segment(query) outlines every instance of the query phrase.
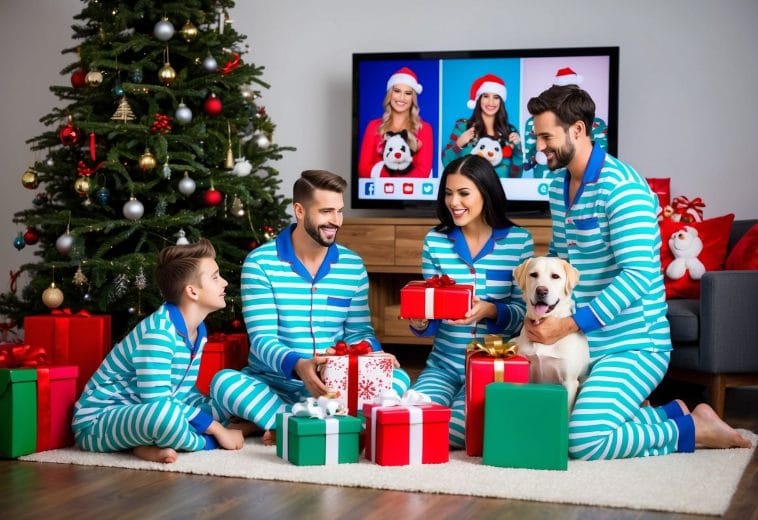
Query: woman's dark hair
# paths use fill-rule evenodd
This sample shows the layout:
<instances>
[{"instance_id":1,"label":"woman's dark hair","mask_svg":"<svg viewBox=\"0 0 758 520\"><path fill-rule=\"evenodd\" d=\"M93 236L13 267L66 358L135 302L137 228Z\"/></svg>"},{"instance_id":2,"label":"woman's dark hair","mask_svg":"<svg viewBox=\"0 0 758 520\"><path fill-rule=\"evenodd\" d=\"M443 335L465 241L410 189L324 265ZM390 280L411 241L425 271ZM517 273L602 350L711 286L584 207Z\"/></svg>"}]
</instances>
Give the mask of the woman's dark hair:
<instances>
[{"instance_id":1,"label":"woman's dark hair","mask_svg":"<svg viewBox=\"0 0 758 520\"><path fill-rule=\"evenodd\" d=\"M493 167L488 160L476 155L467 155L451 161L445 168L440 179L437 200L436 211L440 224L435 227L436 231L446 233L452 231L455 227L452 216L445 202L445 191L448 175L460 173L472 181L482 195L483 201L482 215L486 223L493 228L501 228L513 226L513 222L506 216L507 199L500 180Z\"/></svg>"},{"instance_id":2,"label":"woman's dark hair","mask_svg":"<svg viewBox=\"0 0 758 520\"><path fill-rule=\"evenodd\" d=\"M495 135L489 136L499 141L501 145L506 144L509 133L516 130L509 124L507 111L505 107L505 102L501 97L501 103L499 108L494 117L494 122L493 127ZM472 114L467 123L467 128L473 127L475 130L475 138L478 139L488 135L486 127L483 120L480 100L481 95L477 100Z\"/></svg>"},{"instance_id":3,"label":"woman's dark hair","mask_svg":"<svg viewBox=\"0 0 758 520\"><path fill-rule=\"evenodd\" d=\"M577 121L584 121L586 134L590 136L595 114L595 103L587 92L575 85L556 86L554 85L528 101L527 107L532 117L549 111L554 113L560 126L566 130Z\"/></svg>"}]
</instances>

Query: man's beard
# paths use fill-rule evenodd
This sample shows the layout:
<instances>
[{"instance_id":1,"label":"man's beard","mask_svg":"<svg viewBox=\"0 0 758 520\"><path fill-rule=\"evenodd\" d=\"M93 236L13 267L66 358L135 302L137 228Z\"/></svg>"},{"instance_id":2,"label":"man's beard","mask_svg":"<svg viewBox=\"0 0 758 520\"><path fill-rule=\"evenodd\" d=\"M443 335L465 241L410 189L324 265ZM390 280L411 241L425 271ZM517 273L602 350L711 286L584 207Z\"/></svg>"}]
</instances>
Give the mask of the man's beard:
<instances>
[{"instance_id":1,"label":"man's beard","mask_svg":"<svg viewBox=\"0 0 758 520\"><path fill-rule=\"evenodd\" d=\"M303 225L304 229L309 236L316 242L320 245L324 247L329 247L335 242L336 238L336 232L334 238L330 241L326 240L321 236L319 232L320 228L326 228L332 226L319 226L313 225L311 221L306 217ZM338 232L339 228L335 226L335 228Z\"/></svg>"},{"instance_id":2,"label":"man's beard","mask_svg":"<svg viewBox=\"0 0 758 520\"><path fill-rule=\"evenodd\" d=\"M554 155L553 160L548 163L549 170L553 171L567 167L568 165L574 157L575 153L575 147L567 138L564 145L564 146L559 149L554 149L553 152Z\"/></svg>"}]
</instances>

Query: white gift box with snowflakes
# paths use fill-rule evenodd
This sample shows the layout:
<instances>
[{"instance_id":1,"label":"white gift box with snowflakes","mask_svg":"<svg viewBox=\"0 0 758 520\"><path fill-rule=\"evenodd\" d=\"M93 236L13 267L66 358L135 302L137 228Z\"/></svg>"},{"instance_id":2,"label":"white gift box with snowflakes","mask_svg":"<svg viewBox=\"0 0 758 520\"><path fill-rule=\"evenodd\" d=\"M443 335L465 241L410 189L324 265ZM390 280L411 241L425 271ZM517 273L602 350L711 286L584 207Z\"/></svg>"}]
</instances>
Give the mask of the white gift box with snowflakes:
<instances>
[{"instance_id":1,"label":"white gift box with snowflakes","mask_svg":"<svg viewBox=\"0 0 758 520\"><path fill-rule=\"evenodd\" d=\"M334 398L339 400L343 406L347 408L349 415L356 416L359 410L363 409L363 404L373 402L375 397L392 388L393 366L393 356L383 353L370 353L363 355L352 355L326 356L326 362L321 368L321 378Z\"/></svg>"}]
</instances>

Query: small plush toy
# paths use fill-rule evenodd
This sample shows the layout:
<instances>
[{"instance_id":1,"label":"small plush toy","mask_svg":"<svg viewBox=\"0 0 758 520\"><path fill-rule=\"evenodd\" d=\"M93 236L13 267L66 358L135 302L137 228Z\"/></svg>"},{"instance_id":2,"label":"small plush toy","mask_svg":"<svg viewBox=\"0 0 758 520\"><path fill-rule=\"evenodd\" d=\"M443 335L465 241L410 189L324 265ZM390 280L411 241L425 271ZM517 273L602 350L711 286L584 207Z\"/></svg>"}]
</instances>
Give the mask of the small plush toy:
<instances>
[{"instance_id":1,"label":"small plush toy","mask_svg":"<svg viewBox=\"0 0 758 520\"><path fill-rule=\"evenodd\" d=\"M668 266L665 271L668 278L675 280L682 278L688 270L691 279L696 280L700 280L706 271L704 264L697 258L703 249L703 243L698 235L698 231L694 228L686 225L684 228L673 233L669 239L668 244L675 259Z\"/></svg>"},{"instance_id":2,"label":"small plush toy","mask_svg":"<svg viewBox=\"0 0 758 520\"><path fill-rule=\"evenodd\" d=\"M488 160L493 167L494 167L501 163L503 156L503 150L501 144L496 140L490 137L480 137L470 153L472 155L478 155Z\"/></svg>"},{"instance_id":3,"label":"small plush toy","mask_svg":"<svg viewBox=\"0 0 758 520\"><path fill-rule=\"evenodd\" d=\"M387 132L385 135L385 141L383 153L383 160L376 163L372 168L371 177L376 178L380 177L383 169L391 176L398 176L407 174L411 169L413 165L413 154L407 142L407 131L403 130L399 132Z\"/></svg>"}]
</instances>

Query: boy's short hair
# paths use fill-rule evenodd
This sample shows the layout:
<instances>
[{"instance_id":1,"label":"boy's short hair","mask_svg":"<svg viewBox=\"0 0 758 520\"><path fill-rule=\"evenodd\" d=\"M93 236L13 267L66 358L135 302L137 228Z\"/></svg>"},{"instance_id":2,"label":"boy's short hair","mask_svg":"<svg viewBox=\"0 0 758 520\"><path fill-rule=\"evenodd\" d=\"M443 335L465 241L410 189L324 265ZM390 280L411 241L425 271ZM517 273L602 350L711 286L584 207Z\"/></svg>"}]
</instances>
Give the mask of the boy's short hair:
<instances>
[{"instance_id":1,"label":"boy's short hair","mask_svg":"<svg viewBox=\"0 0 758 520\"><path fill-rule=\"evenodd\" d=\"M216 255L215 249L209 240L203 238L189 245L174 245L165 247L159 254L155 271L155 278L163 298L170 303L179 304L185 287L189 284L199 282L200 274L198 269L200 260L204 258L215 259Z\"/></svg>"},{"instance_id":2,"label":"boy's short hair","mask_svg":"<svg viewBox=\"0 0 758 520\"><path fill-rule=\"evenodd\" d=\"M339 193L343 193L347 186L347 182L341 176L325 170L307 170L302 172L300 178L295 181L293 188L293 202L302 204L307 202L312 199L313 192L317 189Z\"/></svg>"}]
</instances>

